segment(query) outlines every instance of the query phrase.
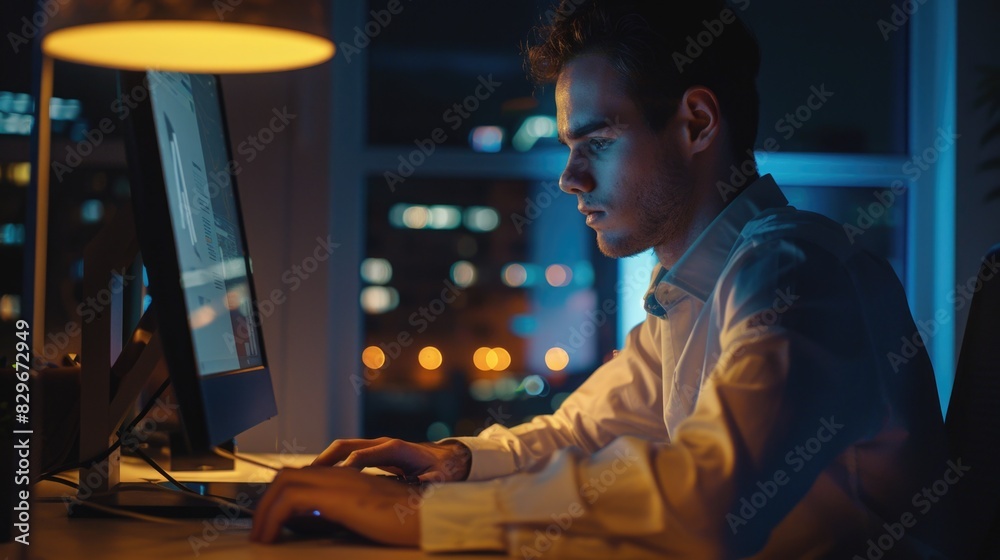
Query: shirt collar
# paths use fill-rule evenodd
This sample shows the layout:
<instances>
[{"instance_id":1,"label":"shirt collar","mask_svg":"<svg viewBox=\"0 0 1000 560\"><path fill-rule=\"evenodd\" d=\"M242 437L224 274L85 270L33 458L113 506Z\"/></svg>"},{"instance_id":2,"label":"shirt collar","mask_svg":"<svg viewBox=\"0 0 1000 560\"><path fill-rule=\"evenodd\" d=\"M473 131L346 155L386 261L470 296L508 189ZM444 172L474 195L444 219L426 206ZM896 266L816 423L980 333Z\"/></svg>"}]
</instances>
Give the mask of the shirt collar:
<instances>
[{"instance_id":1,"label":"shirt collar","mask_svg":"<svg viewBox=\"0 0 1000 560\"><path fill-rule=\"evenodd\" d=\"M678 298L670 297L671 285L679 288L703 301L707 300L728 260L731 251L745 225L762 212L771 208L787 206L788 202L769 173L759 178L735 198L706 228L669 271L659 264L654 268L653 280L645 296L645 311L662 318L666 313L664 306L668 307Z\"/></svg>"}]
</instances>

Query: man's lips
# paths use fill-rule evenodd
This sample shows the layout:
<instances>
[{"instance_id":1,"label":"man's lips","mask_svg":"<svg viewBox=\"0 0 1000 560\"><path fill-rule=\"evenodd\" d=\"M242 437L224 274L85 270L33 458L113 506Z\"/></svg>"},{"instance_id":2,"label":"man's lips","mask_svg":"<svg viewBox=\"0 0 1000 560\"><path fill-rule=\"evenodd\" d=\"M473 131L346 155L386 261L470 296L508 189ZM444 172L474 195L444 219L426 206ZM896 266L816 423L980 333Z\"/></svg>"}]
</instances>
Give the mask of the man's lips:
<instances>
[{"instance_id":1,"label":"man's lips","mask_svg":"<svg viewBox=\"0 0 1000 560\"><path fill-rule=\"evenodd\" d=\"M586 222L588 226L596 224L606 216L606 212L595 208L583 207L578 207L579 211L586 216Z\"/></svg>"}]
</instances>

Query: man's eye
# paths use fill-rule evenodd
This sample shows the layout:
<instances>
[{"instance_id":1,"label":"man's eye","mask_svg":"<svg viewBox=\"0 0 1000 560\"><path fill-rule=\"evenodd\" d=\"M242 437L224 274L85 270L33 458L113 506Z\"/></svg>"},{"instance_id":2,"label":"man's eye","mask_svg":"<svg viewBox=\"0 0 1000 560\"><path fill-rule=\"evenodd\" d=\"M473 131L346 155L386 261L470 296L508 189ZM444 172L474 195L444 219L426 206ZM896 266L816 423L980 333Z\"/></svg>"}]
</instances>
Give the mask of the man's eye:
<instances>
[{"instance_id":1,"label":"man's eye","mask_svg":"<svg viewBox=\"0 0 1000 560\"><path fill-rule=\"evenodd\" d=\"M593 138L589 140L589 145L592 151L599 152L605 150L613 142L609 139L597 138Z\"/></svg>"}]
</instances>

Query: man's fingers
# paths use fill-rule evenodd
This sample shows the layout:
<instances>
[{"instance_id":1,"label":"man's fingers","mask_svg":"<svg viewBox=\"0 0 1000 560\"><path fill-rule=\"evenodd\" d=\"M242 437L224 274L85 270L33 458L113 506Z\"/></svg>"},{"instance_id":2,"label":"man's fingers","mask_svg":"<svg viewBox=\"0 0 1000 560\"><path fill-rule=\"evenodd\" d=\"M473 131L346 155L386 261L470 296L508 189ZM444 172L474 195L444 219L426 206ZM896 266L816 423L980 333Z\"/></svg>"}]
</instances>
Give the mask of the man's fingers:
<instances>
[{"instance_id":1,"label":"man's fingers","mask_svg":"<svg viewBox=\"0 0 1000 560\"><path fill-rule=\"evenodd\" d=\"M416 478L422 483L432 483L436 484L445 482L448 480L445 474L438 470L434 470L421 474Z\"/></svg>"},{"instance_id":2,"label":"man's fingers","mask_svg":"<svg viewBox=\"0 0 1000 560\"><path fill-rule=\"evenodd\" d=\"M399 446L391 441L377 445L356 450L352 452L341 462L339 466L360 469L367 467L396 466L405 466L399 464L398 456Z\"/></svg>"},{"instance_id":3,"label":"man's fingers","mask_svg":"<svg viewBox=\"0 0 1000 560\"><path fill-rule=\"evenodd\" d=\"M251 536L251 540L264 543L272 543L277 539L285 522L293 517L308 515L318 508L318 504L314 502L317 493L307 485L294 485L296 486L285 487L266 508L259 508L255 514Z\"/></svg>"},{"instance_id":4,"label":"man's fingers","mask_svg":"<svg viewBox=\"0 0 1000 560\"><path fill-rule=\"evenodd\" d=\"M406 476L406 471L400 468L393 466L387 466L389 465L380 467L383 470L397 476Z\"/></svg>"},{"instance_id":5,"label":"man's fingers","mask_svg":"<svg viewBox=\"0 0 1000 560\"><path fill-rule=\"evenodd\" d=\"M396 467L406 472L421 471L428 467L428 464L421 464L420 458L414 451L415 446L399 440L391 440L381 444L354 451L342 462L341 466L361 469L367 467Z\"/></svg>"},{"instance_id":6,"label":"man's fingers","mask_svg":"<svg viewBox=\"0 0 1000 560\"><path fill-rule=\"evenodd\" d=\"M297 489L289 487L284 489L271 503L268 508L258 508L254 516L252 531L250 537L251 542L273 543L279 535L285 520L292 516L292 505L293 495L297 494Z\"/></svg>"},{"instance_id":7,"label":"man's fingers","mask_svg":"<svg viewBox=\"0 0 1000 560\"><path fill-rule=\"evenodd\" d=\"M384 437L373 439L338 439L331 443L312 463L312 465L323 466L331 466L343 460L354 451L381 444L387 442L391 438Z\"/></svg>"},{"instance_id":8,"label":"man's fingers","mask_svg":"<svg viewBox=\"0 0 1000 560\"><path fill-rule=\"evenodd\" d=\"M254 524L251 533L251 539L255 540L261 529L257 524L258 517L263 515L263 512L270 510L274 502L292 486L298 482L296 478L299 469L282 469L275 477L270 484L267 490L258 503L256 509L254 516Z\"/></svg>"},{"instance_id":9,"label":"man's fingers","mask_svg":"<svg viewBox=\"0 0 1000 560\"><path fill-rule=\"evenodd\" d=\"M277 476L255 512L251 540L269 544L280 537L282 528L290 519L312 515L317 511L323 519L341 524L362 535L382 543L405 546L419 546L419 520L416 516L400 520L396 507L411 498L412 489L380 477L367 476L353 469L333 469L321 466L298 469L286 469Z\"/></svg>"},{"instance_id":10,"label":"man's fingers","mask_svg":"<svg viewBox=\"0 0 1000 560\"><path fill-rule=\"evenodd\" d=\"M250 532L250 541L269 543L273 542L281 533L281 527L289 517L293 515L292 506L293 500L301 499L301 492L309 487L301 485L294 486L286 484L278 491L272 486L264 496L253 515L253 527Z\"/></svg>"},{"instance_id":11,"label":"man's fingers","mask_svg":"<svg viewBox=\"0 0 1000 560\"><path fill-rule=\"evenodd\" d=\"M334 512L334 504L328 501L324 503L323 499L341 499L342 493L357 485L356 481L352 483L349 479L336 476L330 469L321 467L306 467L299 469L284 469L277 475L260 501L254 515L254 521L250 539L262 542L272 542L279 535L282 524L292 516L309 515L315 510L321 511L328 520Z\"/></svg>"}]
</instances>

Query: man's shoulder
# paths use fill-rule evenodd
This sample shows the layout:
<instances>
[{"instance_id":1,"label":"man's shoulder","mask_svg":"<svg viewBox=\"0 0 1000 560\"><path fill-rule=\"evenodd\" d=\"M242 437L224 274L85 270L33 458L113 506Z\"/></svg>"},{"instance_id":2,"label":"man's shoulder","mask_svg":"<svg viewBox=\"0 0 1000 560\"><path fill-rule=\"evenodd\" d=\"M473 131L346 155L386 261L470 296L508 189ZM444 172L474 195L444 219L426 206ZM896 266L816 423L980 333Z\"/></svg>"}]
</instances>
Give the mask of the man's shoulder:
<instances>
[{"instance_id":1,"label":"man's shoulder","mask_svg":"<svg viewBox=\"0 0 1000 560\"><path fill-rule=\"evenodd\" d=\"M842 225L821 214L786 206L767 210L745 224L732 254L734 256L755 249L764 249L760 253L776 250L799 256L804 261L806 256L821 254L844 263L860 253L868 257L872 256L857 240L849 236Z\"/></svg>"},{"instance_id":2,"label":"man's shoulder","mask_svg":"<svg viewBox=\"0 0 1000 560\"><path fill-rule=\"evenodd\" d=\"M744 293L755 290L764 293L793 286L803 293L852 293L856 284L898 285L896 274L886 260L870 252L859 242L851 240L841 225L822 215L789 207L771 208L760 214L745 225L729 256L718 286L719 294Z\"/></svg>"}]
</instances>

